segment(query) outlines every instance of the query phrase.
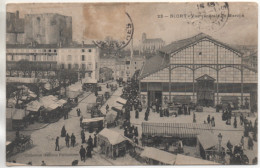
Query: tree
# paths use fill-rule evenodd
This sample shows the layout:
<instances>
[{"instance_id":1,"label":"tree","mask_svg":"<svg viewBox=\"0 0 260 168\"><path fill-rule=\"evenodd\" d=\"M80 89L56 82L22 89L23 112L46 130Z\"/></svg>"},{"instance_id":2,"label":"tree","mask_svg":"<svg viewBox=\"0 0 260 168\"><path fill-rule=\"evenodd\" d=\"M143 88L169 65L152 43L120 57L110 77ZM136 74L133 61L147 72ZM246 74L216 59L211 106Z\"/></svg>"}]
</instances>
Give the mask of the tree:
<instances>
[{"instance_id":1,"label":"tree","mask_svg":"<svg viewBox=\"0 0 260 168\"><path fill-rule=\"evenodd\" d=\"M33 64L29 62L31 61L23 59L19 61L16 63L16 65L17 69L23 73L23 77L26 77L27 73L28 74L30 78L32 76L33 68Z\"/></svg>"}]
</instances>

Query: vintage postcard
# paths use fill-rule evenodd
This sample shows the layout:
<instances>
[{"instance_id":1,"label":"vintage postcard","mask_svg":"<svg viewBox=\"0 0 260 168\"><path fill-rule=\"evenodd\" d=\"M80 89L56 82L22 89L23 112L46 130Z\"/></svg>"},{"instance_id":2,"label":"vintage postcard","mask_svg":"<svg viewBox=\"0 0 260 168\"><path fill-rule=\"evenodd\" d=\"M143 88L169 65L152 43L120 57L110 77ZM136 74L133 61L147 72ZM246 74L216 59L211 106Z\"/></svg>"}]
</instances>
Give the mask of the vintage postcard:
<instances>
[{"instance_id":1,"label":"vintage postcard","mask_svg":"<svg viewBox=\"0 0 260 168\"><path fill-rule=\"evenodd\" d=\"M83 166L87 165L100 166L154 165L256 165L258 161L258 110L257 106L258 64L258 4L254 2L194 2L120 3L111 2L107 3L10 3L6 5L6 165L37 166Z\"/></svg>"}]
</instances>

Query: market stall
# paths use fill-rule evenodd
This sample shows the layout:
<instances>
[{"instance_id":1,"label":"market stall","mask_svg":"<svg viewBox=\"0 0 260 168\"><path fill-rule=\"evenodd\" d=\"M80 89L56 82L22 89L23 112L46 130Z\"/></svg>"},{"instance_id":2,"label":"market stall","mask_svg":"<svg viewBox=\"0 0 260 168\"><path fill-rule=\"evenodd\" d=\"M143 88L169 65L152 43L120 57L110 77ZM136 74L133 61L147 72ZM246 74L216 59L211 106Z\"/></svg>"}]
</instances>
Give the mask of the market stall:
<instances>
[{"instance_id":1,"label":"market stall","mask_svg":"<svg viewBox=\"0 0 260 168\"><path fill-rule=\"evenodd\" d=\"M146 159L146 163L150 165L174 165L176 159L176 155L172 154L168 152L163 151L156 148L150 147L145 147L143 152L142 152L140 156Z\"/></svg>"},{"instance_id":2,"label":"market stall","mask_svg":"<svg viewBox=\"0 0 260 168\"><path fill-rule=\"evenodd\" d=\"M218 165L220 164L212 161L204 160L202 159L189 156L180 154L177 154L176 161L175 160L175 165Z\"/></svg>"},{"instance_id":3,"label":"market stall","mask_svg":"<svg viewBox=\"0 0 260 168\"><path fill-rule=\"evenodd\" d=\"M197 147L197 153L199 153L202 158L205 159L210 160L214 160L219 152L219 144L217 135L214 134L209 132L204 132L199 135L197 135L197 144L196 149ZM222 145L221 152L225 152L225 149Z\"/></svg>"},{"instance_id":4,"label":"market stall","mask_svg":"<svg viewBox=\"0 0 260 168\"><path fill-rule=\"evenodd\" d=\"M33 101L29 103L26 105L26 109L29 113L30 117L30 120L34 120L32 121L38 120L39 116L40 116L41 112L44 108L43 106L39 101L35 100L36 101Z\"/></svg>"},{"instance_id":5,"label":"market stall","mask_svg":"<svg viewBox=\"0 0 260 168\"><path fill-rule=\"evenodd\" d=\"M98 146L100 146L100 151L101 153L106 155L107 157L114 158L118 157L123 156L126 154L127 149L127 145L128 141L127 138L120 134L120 133L104 128L98 135Z\"/></svg>"},{"instance_id":6,"label":"market stall","mask_svg":"<svg viewBox=\"0 0 260 168\"><path fill-rule=\"evenodd\" d=\"M142 142L147 145L151 144L149 143L154 144L158 142L159 144L164 140L169 140L169 142L175 141L178 139L182 139L184 144L189 145L196 145L197 134L198 135L203 132L212 132L212 129L210 124L206 124L188 123L158 123L146 122L142 122Z\"/></svg>"},{"instance_id":7,"label":"market stall","mask_svg":"<svg viewBox=\"0 0 260 168\"><path fill-rule=\"evenodd\" d=\"M83 90L88 92L89 91L94 92L97 88L97 80L96 80L92 78L84 78L86 79L82 79L82 84L83 82L82 87Z\"/></svg>"},{"instance_id":8,"label":"market stall","mask_svg":"<svg viewBox=\"0 0 260 168\"><path fill-rule=\"evenodd\" d=\"M102 130L104 126L104 117L96 117L98 118L94 118L88 119L86 118L82 120L82 127L85 131L89 130L88 131L92 132L97 130L98 131Z\"/></svg>"},{"instance_id":9,"label":"market stall","mask_svg":"<svg viewBox=\"0 0 260 168\"><path fill-rule=\"evenodd\" d=\"M117 117L118 113L112 109L107 113L105 118L106 122L108 128L114 126L118 125L117 124L116 120L117 122Z\"/></svg>"},{"instance_id":10,"label":"market stall","mask_svg":"<svg viewBox=\"0 0 260 168\"><path fill-rule=\"evenodd\" d=\"M26 110L22 109L10 108L6 108L6 113L7 127L11 127L14 130L26 128L29 123L28 116L29 113ZM9 129L11 128L6 128Z\"/></svg>"}]
</instances>

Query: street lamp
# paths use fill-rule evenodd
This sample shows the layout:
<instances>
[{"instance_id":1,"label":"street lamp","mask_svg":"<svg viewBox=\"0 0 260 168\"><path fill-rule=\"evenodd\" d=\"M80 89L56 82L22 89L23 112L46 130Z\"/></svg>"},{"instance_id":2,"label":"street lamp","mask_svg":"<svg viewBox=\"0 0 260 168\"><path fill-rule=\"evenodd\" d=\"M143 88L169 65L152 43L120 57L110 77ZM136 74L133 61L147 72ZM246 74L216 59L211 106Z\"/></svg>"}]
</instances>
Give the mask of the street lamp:
<instances>
[{"instance_id":1,"label":"street lamp","mask_svg":"<svg viewBox=\"0 0 260 168\"><path fill-rule=\"evenodd\" d=\"M221 158L221 147L222 137L223 137L221 133L218 134L219 148L218 150L219 154L219 162Z\"/></svg>"}]
</instances>

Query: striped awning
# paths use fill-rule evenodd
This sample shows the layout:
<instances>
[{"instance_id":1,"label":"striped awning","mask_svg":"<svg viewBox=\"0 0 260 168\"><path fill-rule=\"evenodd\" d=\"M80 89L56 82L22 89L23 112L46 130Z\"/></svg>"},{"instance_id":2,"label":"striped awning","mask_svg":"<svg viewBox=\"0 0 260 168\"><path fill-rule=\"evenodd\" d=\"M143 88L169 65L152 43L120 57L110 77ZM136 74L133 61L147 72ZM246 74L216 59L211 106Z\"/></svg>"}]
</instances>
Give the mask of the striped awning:
<instances>
[{"instance_id":1,"label":"striped awning","mask_svg":"<svg viewBox=\"0 0 260 168\"><path fill-rule=\"evenodd\" d=\"M208 132L212 131L211 126L210 124L206 124L186 123L157 123L143 122L142 125L142 132L144 135L153 136L166 136L182 138L195 138L200 134L203 132Z\"/></svg>"}]
</instances>

